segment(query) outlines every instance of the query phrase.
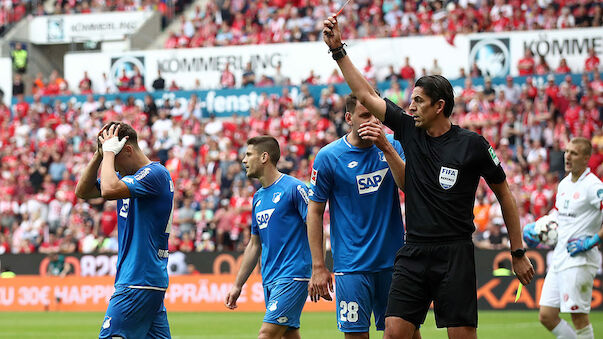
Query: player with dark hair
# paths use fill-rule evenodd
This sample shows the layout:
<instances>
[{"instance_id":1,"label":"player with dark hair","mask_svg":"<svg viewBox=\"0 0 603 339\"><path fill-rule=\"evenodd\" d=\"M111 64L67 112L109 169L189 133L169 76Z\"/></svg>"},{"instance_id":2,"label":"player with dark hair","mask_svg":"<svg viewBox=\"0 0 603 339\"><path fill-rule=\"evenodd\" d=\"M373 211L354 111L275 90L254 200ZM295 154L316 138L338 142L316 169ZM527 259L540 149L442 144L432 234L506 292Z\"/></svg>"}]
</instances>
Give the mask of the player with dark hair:
<instances>
[{"instance_id":1,"label":"player with dark hair","mask_svg":"<svg viewBox=\"0 0 603 339\"><path fill-rule=\"evenodd\" d=\"M476 338L477 316L476 274L472 234L475 229L473 221L473 206L480 177L484 177L500 202L511 243L512 266L521 283L528 284L533 278L534 270L523 249L518 213L515 201L506 181L506 176L493 149L482 136L452 124L449 118L454 105L452 86L448 80L439 75L422 77L415 83L409 108L410 115L387 99L381 99L351 61L344 48L336 18L330 17L324 21L323 37L353 93L367 110L394 131L395 139L400 141L406 156L405 186L406 200L406 244L397 253L387 308L385 338L410 338L425 318L430 305L433 300L437 327L447 327L449 338Z\"/></svg>"},{"instance_id":2,"label":"player with dark hair","mask_svg":"<svg viewBox=\"0 0 603 339\"><path fill-rule=\"evenodd\" d=\"M308 200L307 189L304 183L293 177L280 173L276 168L280 155L280 148L276 139L270 136L258 136L248 140L245 156L243 162L249 178L257 178L262 186L253 196L252 213L251 238L245 250L242 263L234 284L224 302L229 309L237 308L236 302L240 295L244 284L255 267L261 254L261 270L266 308L266 312L258 338L282 338L293 339L300 338L299 330L301 313L308 295L308 283L311 271L311 257L307 237L306 220Z\"/></svg>"},{"instance_id":3,"label":"player with dark hair","mask_svg":"<svg viewBox=\"0 0 603 339\"><path fill-rule=\"evenodd\" d=\"M390 135L386 136L379 122L353 95L347 95L345 102L346 111L345 119L351 130L348 134L324 147L318 152L312 169L308 218L308 230L313 266L309 290L312 300L317 301L320 296L329 300L332 289L332 277L325 265L323 238L323 215L328 200L330 215L331 244L334 264L338 329L345 333L346 338L368 338L371 317L374 313L377 330L384 330L387 295L391 282L395 253L402 246L404 233L397 186L404 188L404 153L400 144Z\"/></svg>"},{"instance_id":4,"label":"player with dark hair","mask_svg":"<svg viewBox=\"0 0 603 339\"><path fill-rule=\"evenodd\" d=\"M117 122L111 122L98 133L98 149L82 174L76 188L76 196L85 199L102 197L108 200L117 200L118 220L118 252L117 271L115 281L115 292L111 298L100 332L99 338L170 338L170 331L164 301L165 292L168 286L167 262L168 258L168 239L172 223L174 188L169 172L159 163L150 161L138 146L136 131L128 124ZM100 180L96 176L100 166Z\"/></svg>"},{"instance_id":5,"label":"player with dark hair","mask_svg":"<svg viewBox=\"0 0 603 339\"><path fill-rule=\"evenodd\" d=\"M539 314L540 322L558 338L594 339L594 334L592 325L589 320L594 279L597 271L601 266L601 255L596 248L603 236L601 225L603 221L603 182L589 170L588 164L592 151L591 140L579 137L569 141L565 154L565 169L569 174L558 184L555 207L552 213L558 224L558 239L553 255L553 261L545 278L540 299L540 309ZM575 330L564 320L559 317L559 312L570 313Z\"/></svg>"}]
</instances>

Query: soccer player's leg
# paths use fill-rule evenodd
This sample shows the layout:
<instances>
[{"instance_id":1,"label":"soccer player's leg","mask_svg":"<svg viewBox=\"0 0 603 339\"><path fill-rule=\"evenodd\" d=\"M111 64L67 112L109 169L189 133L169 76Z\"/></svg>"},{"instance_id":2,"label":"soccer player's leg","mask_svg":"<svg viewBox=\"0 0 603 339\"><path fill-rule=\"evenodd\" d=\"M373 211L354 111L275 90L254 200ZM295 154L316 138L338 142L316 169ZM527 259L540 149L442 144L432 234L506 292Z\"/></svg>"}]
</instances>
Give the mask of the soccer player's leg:
<instances>
[{"instance_id":1,"label":"soccer player's leg","mask_svg":"<svg viewBox=\"0 0 603 339\"><path fill-rule=\"evenodd\" d=\"M560 310L560 292L558 284L559 277L557 272L549 270L545 278L539 302L539 320L544 327L551 331L556 328L561 320L559 316Z\"/></svg>"},{"instance_id":2,"label":"soccer player's leg","mask_svg":"<svg viewBox=\"0 0 603 339\"><path fill-rule=\"evenodd\" d=\"M147 334L147 338L156 339L170 339L171 336L168 319L167 318L167 312L162 300L161 307L157 310L155 317L149 330ZM162 299L163 301L163 295Z\"/></svg>"},{"instance_id":3,"label":"soccer player's leg","mask_svg":"<svg viewBox=\"0 0 603 339\"><path fill-rule=\"evenodd\" d=\"M372 274L352 273L335 273L336 306L337 314L337 323L340 331L346 333L346 337L357 337L369 332L371 314L373 310L374 287Z\"/></svg>"},{"instance_id":4,"label":"soccer player's leg","mask_svg":"<svg viewBox=\"0 0 603 339\"><path fill-rule=\"evenodd\" d=\"M387 303L384 338L415 338L420 337L417 330L424 321L433 297L429 288L429 278L425 273L429 263L429 255L427 246L415 246L408 243L397 252L393 275Z\"/></svg>"},{"instance_id":5,"label":"soccer player's leg","mask_svg":"<svg viewBox=\"0 0 603 339\"><path fill-rule=\"evenodd\" d=\"M433 278L431 288L435 291L434 302L434 312L437 328L448 327L448 338L476 338L477 318L477 292L474 250L473 244L471 240L459 242L451 243L434 246L432 254L432 265L429 273Z\"/></svg>"},{"instance_id":6,"label":"soccer player's leg","mask_svg":"<svg viewBox=\"0 0 603 339\"><path fill-rule=\"evenodd\" d=\"M564 297L561 303L560 311L566 313L570 313L576 332L578 338L591 338L594 336L588 315L591 309L592 291L597 268L584 266L578 267L574 267L558 272L562 279L559 283L561 293ZM565 298L566 294L569 297Z\"/></svg>"},{"instance_id":7,"label":"soccer player's leg","mask_svg":"<svg viewBox=\"0 0 603 339\"><path fill-rule=\"evenodd\" d=\"M273 283L265 288L265 294L266 312L259 335L261 339L288 337L295 338L295 334L300 326L300 319L302 310L307 298L308 281L287 280Z\"/></svg>"},{"instance_id":8,"label":"soccer player's leg","mask_svg":"<svg viewBox=\"0 0 603 339\"><path fill-rule=\"evenodd\" d=\"M124 287L118 287L111 298L101 329L99 336L100 339L117 337L130 338L140 338L146 336L154 321L156 312L162 304L165 292L163 291L140 289L135 289Z\"/></svg>"}]
</instances>

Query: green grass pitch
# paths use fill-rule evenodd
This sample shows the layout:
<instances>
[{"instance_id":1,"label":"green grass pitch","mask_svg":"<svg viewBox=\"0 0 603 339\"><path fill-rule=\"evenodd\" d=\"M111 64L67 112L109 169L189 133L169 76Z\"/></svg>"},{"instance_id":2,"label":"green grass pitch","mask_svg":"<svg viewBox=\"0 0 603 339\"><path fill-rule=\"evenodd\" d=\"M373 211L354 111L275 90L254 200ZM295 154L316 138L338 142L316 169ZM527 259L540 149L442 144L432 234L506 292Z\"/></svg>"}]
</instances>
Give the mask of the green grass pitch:
<instances>
[{"instance_id":1,"label":"green grass pitch","mask_svg":"<svg viewBox=\"0 0 603 339\"><path fill-rule=\"evenodd\" d=\"M24 312L0 312L0 338L43 338L80 339L97 337L103 318L103 313L72 313L50 312L46 313ZM263 313L233 312L217 313L168 313L173 339L196 338L237 339L256 338L263 317ZM506 338L521 339L554 338L538 322L537 311L480 311L478 334L479 339L493 339ZM336 328L334 312L323 313L303 313L301 321L301 338L344 338ZM433 314L429 312L425 325L421 329L423 338L429 339L447 338L445 329L436 329ZM595 332L595 338L603 338L603 312L591 312L591 319ZM371 330L371 338L381 338L383 333ZM562 316L569 321L567 314Z\"/></svg>"}]
</instances>

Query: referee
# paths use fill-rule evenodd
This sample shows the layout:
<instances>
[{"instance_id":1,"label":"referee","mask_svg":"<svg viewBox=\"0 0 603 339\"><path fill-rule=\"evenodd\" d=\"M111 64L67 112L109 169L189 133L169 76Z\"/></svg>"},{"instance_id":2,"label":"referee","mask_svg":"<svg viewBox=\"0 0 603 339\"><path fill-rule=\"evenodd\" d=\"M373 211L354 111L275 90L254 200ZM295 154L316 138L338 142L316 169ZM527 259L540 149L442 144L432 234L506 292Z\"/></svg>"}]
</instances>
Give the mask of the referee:
<instances>
[{"instance_id":1,"label":"referee","mask_svg":"<svg viewBox=\"0 0 603 339\"><path fill-rule=\"evenodd\" d=\"M394 137L399 140L406 154L405 192L406 196L406 244L397 252L386 314L386 328L384 338L411 338L414 332L424 321L432 300L437 327L447 327L449 338L476 338L477 316L476 276L473 244L471 236L475 229L473 222L473 205L480 176L484 178L499 200L510 239L513 270L523 284L529 284L534 275L534 270L523 249L519 218L515 201L506 181L506 176L493 149L482 136L451 124L449 119L454 107L453 89L449 81L440 75L421 77L415 84L409 108L410 116L388 99L381 99L347 56L341 41L341 35L336 18L330 17L324 21L323 37L354 95L375 116L394 131Z\"/></svg>"}]
</instances>

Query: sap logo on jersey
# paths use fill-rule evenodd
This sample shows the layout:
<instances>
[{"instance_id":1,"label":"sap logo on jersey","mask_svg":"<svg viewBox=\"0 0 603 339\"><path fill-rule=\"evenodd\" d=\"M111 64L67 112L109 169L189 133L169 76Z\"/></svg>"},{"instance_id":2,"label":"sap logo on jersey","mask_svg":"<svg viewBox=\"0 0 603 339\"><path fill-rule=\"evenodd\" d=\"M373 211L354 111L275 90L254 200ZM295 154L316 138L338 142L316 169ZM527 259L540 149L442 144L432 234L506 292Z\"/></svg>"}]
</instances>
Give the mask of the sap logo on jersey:
<instances>
[{"instance_id":1,"label":"sap logo on jersey","mask_svg":"<svg viewBox=\"0 0 603 339\"><path fill-rule=\"evenodd\" d=\"M256 219L259 229L263 229L267 227L270 219L275 209L273 208L262 211L256 213Z\"/></svg>"},{"instance_id":2,"label":"sap logo on jersey","mask_svg":"<svg viewBox=\"0 0 603 339\"><path fill-rule=\"evenodd\" d=\"M357 185L359 194L365 194L377 191L382 183L385 176L389 170L389 167L381 170L366 174L356 176Z\"/></svg>"},{"instance_id":3,"label":"sap logo on jersey","mask_svg":"<svg viewBox=\"0 0 603 339\"><path fill-rule=\"evenodd\" d=\"M451 188L456 182L458 175L458 170L442 166L441 169L439 177L439 182L442 188L447 190Z\"/></svg>"}]
</instances>

